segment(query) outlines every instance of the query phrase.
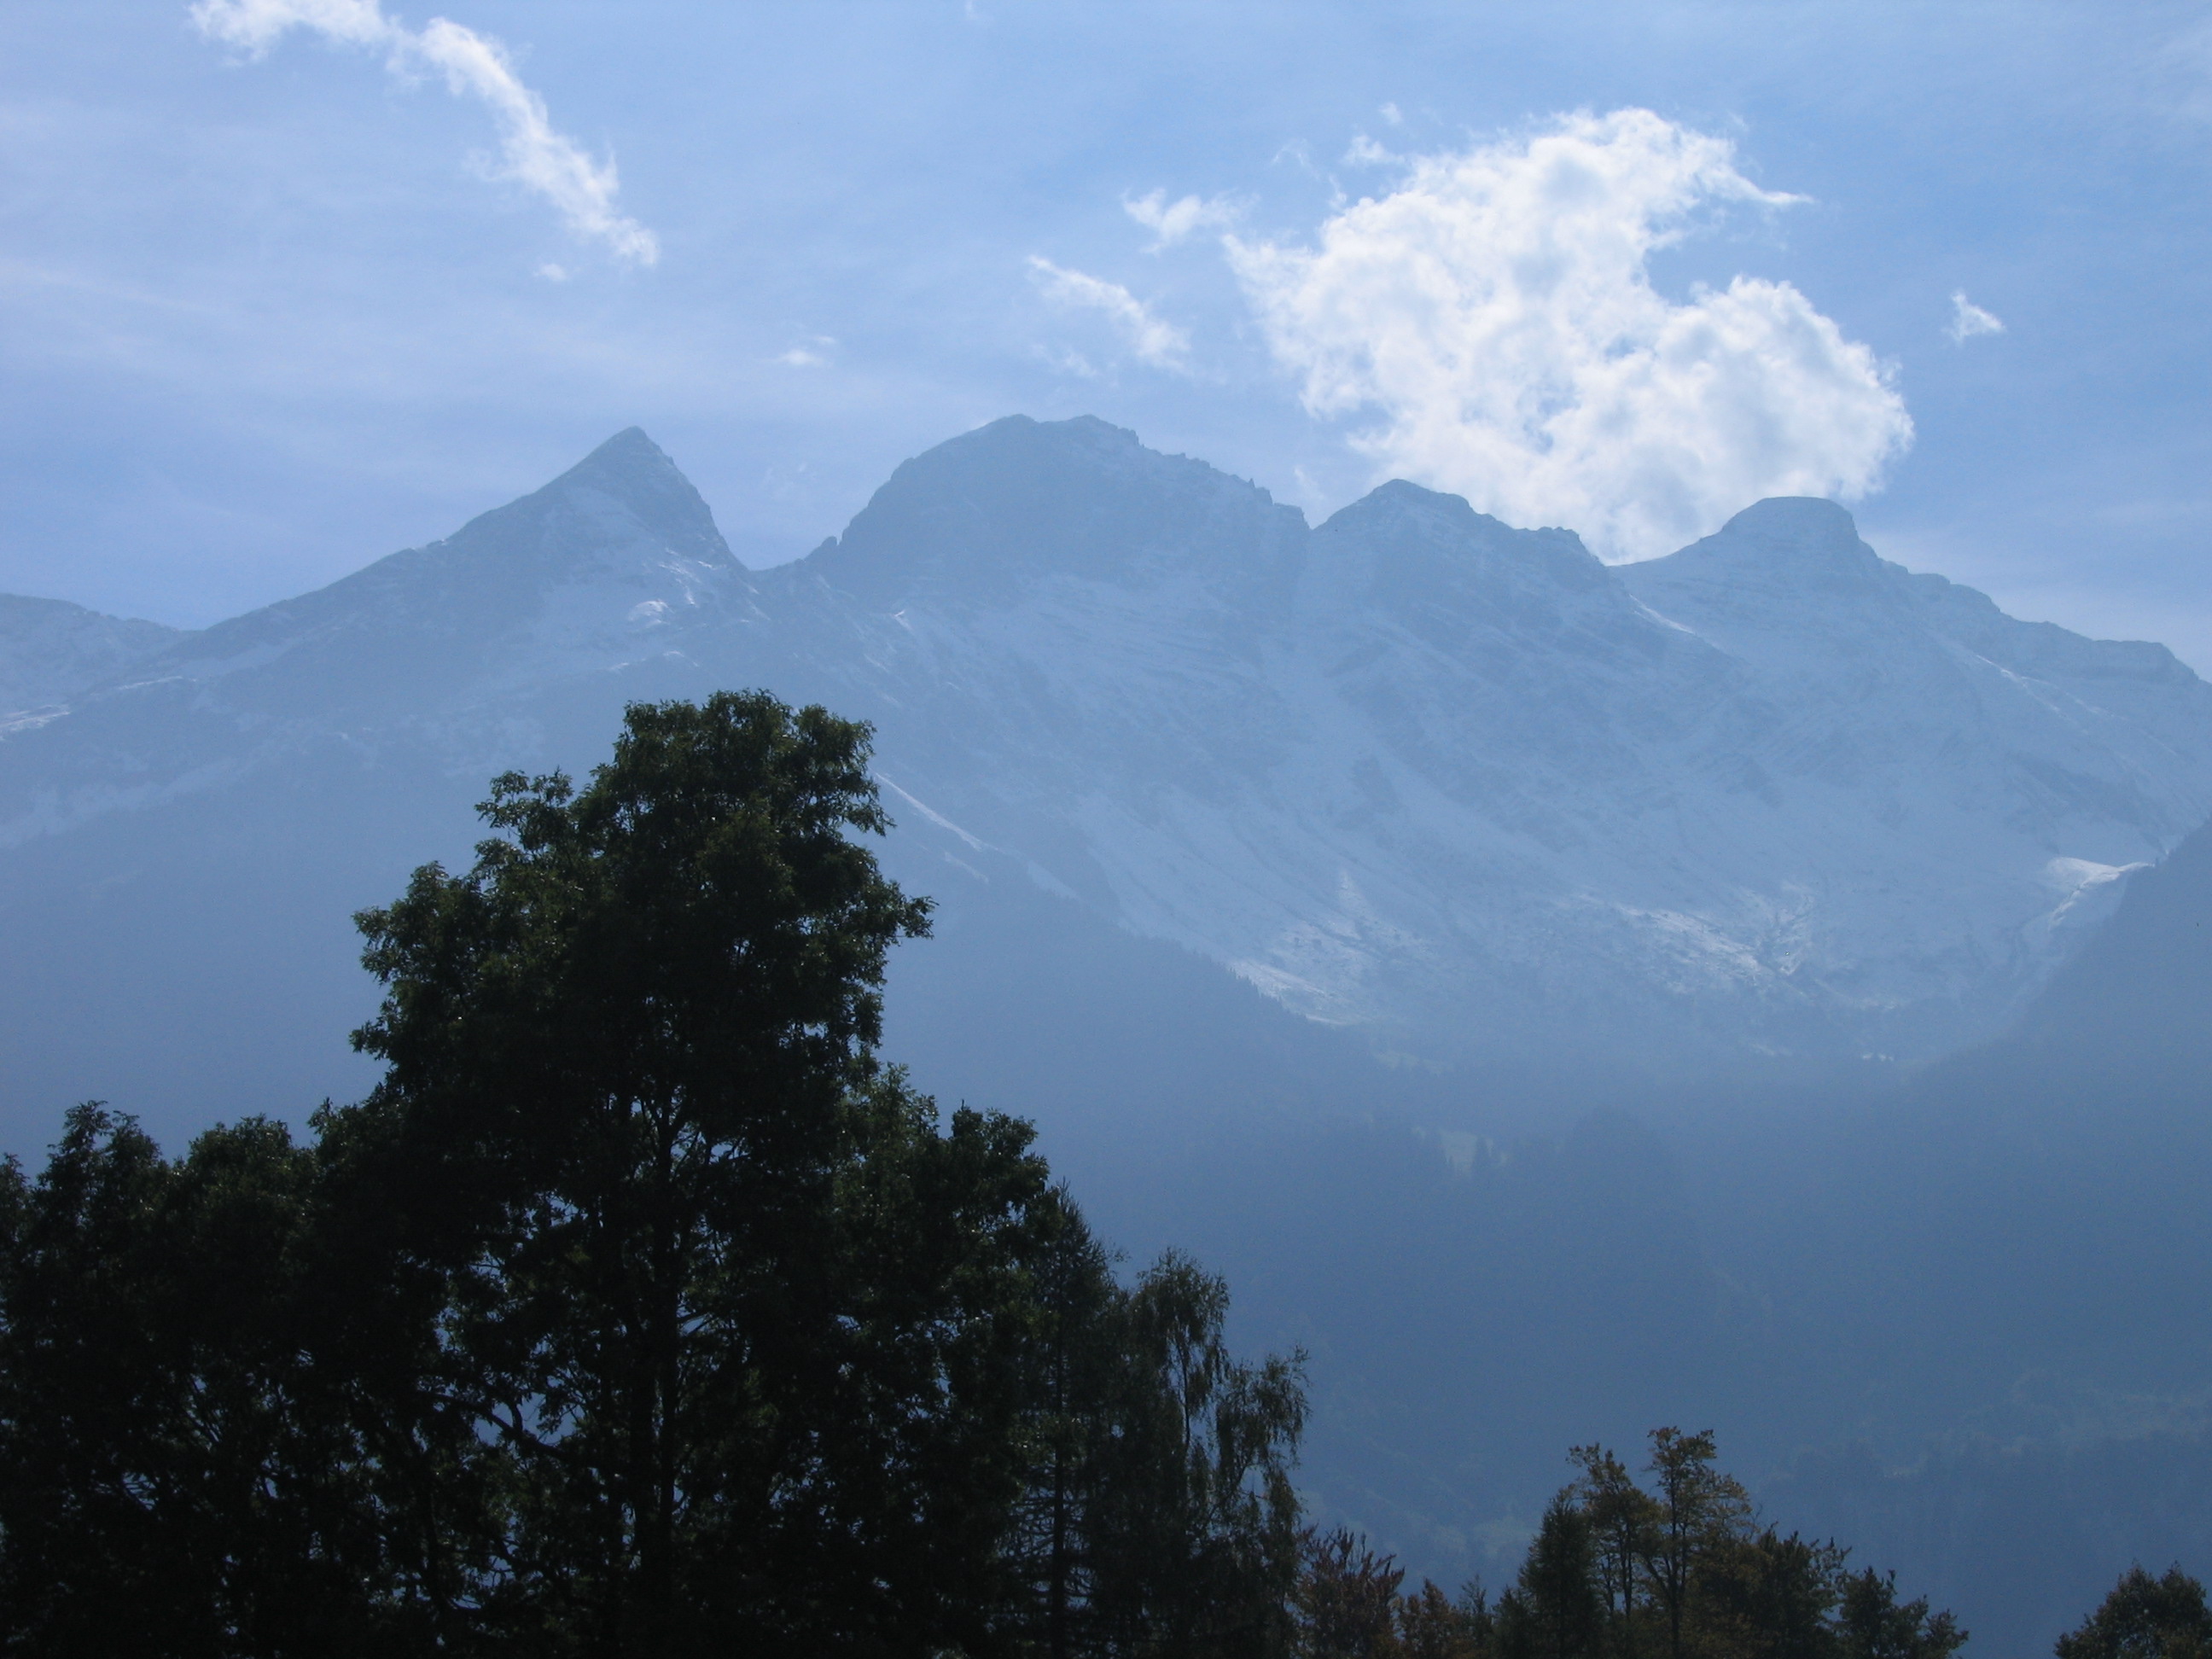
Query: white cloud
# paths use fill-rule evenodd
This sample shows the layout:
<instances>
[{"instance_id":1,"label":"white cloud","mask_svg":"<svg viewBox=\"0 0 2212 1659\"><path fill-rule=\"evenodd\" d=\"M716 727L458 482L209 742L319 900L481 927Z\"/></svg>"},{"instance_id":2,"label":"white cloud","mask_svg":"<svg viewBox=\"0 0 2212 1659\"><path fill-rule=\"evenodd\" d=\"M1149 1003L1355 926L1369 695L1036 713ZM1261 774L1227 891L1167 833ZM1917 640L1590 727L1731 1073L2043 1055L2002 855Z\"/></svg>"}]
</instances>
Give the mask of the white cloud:
<instances>
[{"instance_id":1,"label":"white cloud","mask_svg":"<svg viewBox=\"0 0 2212 1659\"><path fill-rule=\"evenodd\" d=\"M1048 299L1064 307L1100 312L1117 328L1139 358L1158 367L1180 368L1189 343L1185 332L1156 316L1124 286L1057 265L1040 257L1031 256L1028 263Z\"/></svg>"},{"instance_id":2,"label":"white cloud","mask_svg":"<svg viewBox=\"0 0 2212 1659\"><path fill-rule=\"evenodd\" d=\"M303 28L338 44L382 48L394 73L434 72L442 76L453 94L471 96L489 108L500 130L501 159L491 176L516 183L550 202L574 232L605 243L619 258L648 265L657 261L659 248L653 233L617 209L618 181L613 163L596 161L573 141L552 128L544 100L521 82L500 41L441 16L418 31L382 14L379 0L195 0L190 13L204 35L259 58L292 29Z\"/></svg>"},{"instance_id":3,"label":"white cloud","mask_svg":"<svg viewBox=\"0 0 2212 1659\"><path fill-rule=\"evenodd\" d=\"M1145 198L1123 200L1123 207L1131 218L1154 232L1154 240L1146 251L1156 252L1180 241L1199 228L1224 227L1235 222L1239 209L1226 198L1206 198L1188 194L1170 204L1164 191L1155 190Z\"/></svg>"},{"instance_id":4,"label":"white cloud","mask_svg":"<svg viewBox=\"0 0 2212 1659\"><path fill-rule=\"evenodd\" d=\"M1962 289L1953 294L1954 317L1945 331L1954 343L1962 344L1966 339L1978 335L2003 333L2007 330L2004 323L1993 313L1969 301Z\"/></svg>"},{"instance_id":5,"label":"white cloud","mask_svg":"<svg viewBox=\"0 0 2212 1659\"><path fill-rule=\"evenodd\" d=\"M1356 135L1348 147L1342 165L1369 167L1402 165L1407 158L1389 150L1364 131Z\"/></svg>"},{"instance_id":6,"label":"white cloud","mask_svg":"<svg viewBox=\"0 0 2212 1659\"><path fill-rule=\"evenodd\" d=\"M1352 440L1384 470L1466 495L1479 507L1516 523L1571 526L1607 557L1646 557L1683 544L1764 495L1858 495L1878 487L1885 465L1910 444L1912 425L1882 365L1790 284L1739 276L1721 291L1701 287L1676 304L1651 286L1649 259L1727 204L1777 207L1800 198L1763 191L1737 171L1729 143L1633 109L1564 118L1534 136L1412 161L1396 191L1342 208L1324 223L1313 249L1224 240L1279 362L1301 377L1304 404L1315 415L1375 413L1380 419Z\"/></svg>"}]
</instances>

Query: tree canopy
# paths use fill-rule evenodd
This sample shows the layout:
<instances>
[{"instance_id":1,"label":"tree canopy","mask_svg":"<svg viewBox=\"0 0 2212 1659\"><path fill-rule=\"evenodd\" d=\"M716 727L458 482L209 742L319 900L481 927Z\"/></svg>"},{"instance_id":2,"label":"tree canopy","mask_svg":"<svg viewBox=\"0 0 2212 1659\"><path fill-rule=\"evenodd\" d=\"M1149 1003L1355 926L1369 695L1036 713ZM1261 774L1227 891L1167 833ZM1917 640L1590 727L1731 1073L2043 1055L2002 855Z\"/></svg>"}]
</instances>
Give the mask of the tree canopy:
<instances>
[{"instance_id":1,"label":"tree canopy","mask_svg":"<svg viewBox=\"0 0 2212 1659\"><path fill-rule=\"evenodd\" d=\"M1177 1252L1126 1277L1014 1117L937 1106L877 1056L888 951L927 928L930 908L883 875L867 841L889 827L869 773L866 727L751 692L631 708L611 757L579 786L562 774L495 779L473 866L416 870L399 899L356 917L383 1000L354 1041L385 1068L366 1099L317 1111L307 1138L258 1117L210 1129L172 1159L124 1113L77 1107L40 1175L0 1170L0 1652L25 1655L682 1656L738 1652L1085 1659L1948 1659L1964 1632L1834 1547L1765 1528L1707 1434L1656 1430L1644 1468L1585 1445L1504 1589L1405 1589L1401 1569L1348 1532L1304 1528L1291 1471L1308 1411L1298 1355L1241 1360L1226 1342L1227 1285ZM2135 1575L2059 1659L2199 1659L2207 1615L2195 1581Z\"/></svg>"},{"instance_id":2,"label":"tree canopy","mask_svg":"<svg viewBox=\"0 0 2212 1659\"><path fill-rule=\"evenodd\" d=\"M473 868L418 870L397 902L357 918L384 1002L355 1041L386 1066L367 1099L317 1113L309 1142L259 1119L210 1131L172 1161L124 1115L80 1107L35 1181L9 1164L0 1194L0 1633L21 1653L682 1655L734 1650L886 1654L1273 1652L1296 1559L1296 1500L1287 1473L1305 1409L1295 1358L1241 1364L1224 1346L1225 1286L1176 1255L1124 1284L1015 1118L937 1108L877 1058L886 952L927 927L928 907L884 878L864 838L885 830L861 726L756 693L631 708L612 757L579 787L562 775L495 779Z\"/></svg>"}]
</instances>

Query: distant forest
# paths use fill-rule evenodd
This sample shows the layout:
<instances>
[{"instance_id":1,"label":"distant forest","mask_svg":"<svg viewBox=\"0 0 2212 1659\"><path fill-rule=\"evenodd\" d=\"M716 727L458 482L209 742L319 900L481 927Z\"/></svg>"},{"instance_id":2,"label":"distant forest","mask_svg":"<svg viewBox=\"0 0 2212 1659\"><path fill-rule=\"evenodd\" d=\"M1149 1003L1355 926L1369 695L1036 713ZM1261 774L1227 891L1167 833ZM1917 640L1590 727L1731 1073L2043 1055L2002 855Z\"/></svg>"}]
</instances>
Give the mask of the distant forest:
<instances>
[{"instance_id":1,"label":"distant forest","mask_svg":"<svg viewBox=\"0 0 2212 1659\"><path fill-rule=\"evenodd\" d=\"M1308 1525L1291 1476L1308 1409L1299 1354L1240 1361L1224 1340L1227 1285L1180 1254L1126 1273L1011 1116L938 1108L878 1058L886 953L929 927L929 906L886 880L862 836L884 830L863 726L754 693L631 707L613 756L579 788L562 775L495 779L473 868L422 867L397 902L357 918L384 1003L353 1040L386 1069L365 1100L318 1111L307 1141L259 1117L211 1129L171 1159L125 1115L82 1105L35 1179L10 1161L0 1187L0 1652L28 1655L338 1655L1372 1656L1466 1659L1948 1659L1967 1632L1841 1547L1765 1526L1707 1433L1656 1429L1638 1468L1601 1445L1577 1447L1510 1584L1418 1588L1354 1534ZM2058 1650L2059 1659L2172 1659L2212 1652L2203 1588L2136 1569Z\"/></svg>"}]
</instances>

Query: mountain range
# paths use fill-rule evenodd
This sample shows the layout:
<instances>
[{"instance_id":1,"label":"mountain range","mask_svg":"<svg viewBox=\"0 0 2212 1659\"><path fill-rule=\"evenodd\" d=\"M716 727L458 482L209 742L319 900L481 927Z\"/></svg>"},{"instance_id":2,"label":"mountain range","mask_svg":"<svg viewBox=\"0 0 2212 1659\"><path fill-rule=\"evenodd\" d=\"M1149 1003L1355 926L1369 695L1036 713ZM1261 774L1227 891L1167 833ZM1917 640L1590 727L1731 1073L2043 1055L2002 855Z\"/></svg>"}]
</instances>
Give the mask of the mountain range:
<instances>
[{"instance_id":1,"label":"mountain range","mask_svg":"<svg viewBox=\"0 0 2212 1659\"><path fill-rule=\"evenodd\" d=\"M1097 421L1010 418L905 463L842 533L788 565L744 568L672 461L632 428L539 490L318 591L191 633L40 600L0 599L0 1129L32 1157L74 1100L105 1097L173 1143L217 1118L304 1113L368 1081L344 1036L375 1004L348 917L394 896L417 863L466 861L489 776L594 764L631 702L757 685L874 723L893 873L939 902L934 934L896 955L885 1048L938 1095L1026 1114L1105 1233L1137 1253L1188 1245L1235 1285L1240 1340L1308 1351L1317 1409L1302 1479L1314 1509L1448 1583L1512 1559L1575 1443L1710 1425L1778 1519L1856 1539L2004 1652L2044 1644L2125 1565L2212 1547L2203 1182L2212 1179L2212 690L2158 645L2090 641L1880 558L1832 502L1767 500L1668 558L1607 568L1564 529L1511 529L1451 496L1391 482L1316 526L1260 489Z\"/></svg>"},{"instance_id":2,"label":"mountain range","mask_svg":"<svg viewBox=\"0 0 2212 1659\"><path fill-rule=\"evenodd\" d=\"M893 866L955 910L993 881L1024 881L1118 929L1208 958L1293 1012L1426 1064L1529 1062L1571 1046L1633 1064L1694 1068L1744 1054L1929 1057L1990 1036L2063 962L2124 884L2212 813L2212 690L2160 646L2097 641L2008 617L1980 593L1881 560L1831 502L1770 499L1671 557L1608 568L1566 530L1516 530L1411 483L1389 483L1314 527L1258 488L1091 418L1045 424L1015 416L966 434L901 466L842 535L789 565L748 571L728 551L703 501L641 431L623 432L543 489L320 590L188 635L25 600L0 610L0 921L90 947L155 864L167 894L234 884L249 845L261 880L309 911L267 945L287 962L267 987L306 1024L331 1012L301 995L349 973L343 916L389 890L407 864L465 845L467 802L495 770L588 766L611 738L623 701L756 684L870 720L899 833ZM131 978L194 980L212 917L136 929ZM33 994L0 1028L10 1077L60 1086L37 1053L68 1020ZM143 1024L116 1084L174 1071L156 1032ZM243 890L228 926L269 927Z\"/></svg>"}]
</instances>

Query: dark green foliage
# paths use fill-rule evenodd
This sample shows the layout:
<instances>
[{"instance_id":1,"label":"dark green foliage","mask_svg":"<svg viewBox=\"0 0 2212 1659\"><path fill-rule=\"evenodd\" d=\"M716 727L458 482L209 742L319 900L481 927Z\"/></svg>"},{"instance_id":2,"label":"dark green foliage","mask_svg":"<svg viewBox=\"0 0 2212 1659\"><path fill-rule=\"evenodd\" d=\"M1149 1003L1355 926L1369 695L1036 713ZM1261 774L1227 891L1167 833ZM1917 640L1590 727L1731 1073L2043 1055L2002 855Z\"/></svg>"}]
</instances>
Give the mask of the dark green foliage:
<instances>
[{"instance_id":1,"label":"dark green foliage","mask_svg":"<svg viewBox=\"0 0 2212 1659\"><path fill-rule=\"evenodd\" d=\"M356 1041L389 1066L376 1093L325 1128L351 1181L375 1191L388 1218L390 1276L438 1285L434 1382L407 1403L417 1414L465 1421L482 1444L494 1532L470 1544L494 1565L468 1591L484 1625L534 1649L677 1653L738 1637L761 1644L978 1638L974 1610L999 1604L993 1547L1022 1479L1011 1430L1019 1403L1020 1267L1046 1182L1021 1125L961 1112L940 1135L930 1109L873 1062L885 952L927 921L846 832L882 829L860 727L763 696L720 695L705 704L635 708L612 759L578 793L562 777L498 779L484 815L500 830L465 877L423 869L398 904L360 918L386 1002Z\"/></svg>"},{"instance_id":2,"label":"dark green foliage","mask_svg":"<svg viewBox=\"0 0 2212 1659\"><path fill-rule=\"evenodd\" d=\"M1498 1649L1506 1659L1582 1659L1594 1651L1602 1626L1603 1606L1591 1522L1567 1492L1560 1493L1547 1506L1514 1587L1500 1598L1498 1613Z\"/></svg>"},{"instance_id":3,"label":"dark green foliage","mask_svg":"<svg viewBox=\"0 0 2212 1659\"><path fill-rule=\"evenodd\" d=\"M1698 1565L1694 1604L1701 1629L1700 1650L1747 1659L1822 1659L1850 1649L1852 1626L1835 1617L1839 1602L1849 1602L1852 1581L1844 1576L1844 1550L1767 1528L1751 1535L1735 1538L1714 1548ZM1917 1608L1925 1616L1924 1601Z\"/></svg>"},{"instance_id":4,"label":"dark green foliage","mask_svg":"<svg viewBox=\"0 0 2212 1659\"><path fill-rule=\"evenodd\" d=\"M2212 1611L2208 1611L2203 1584L2175 1565L2161 1577L2153 1578L2138 1563L2125 1572L2103 1603L2079 1628L2059 1638L2054 1648L2058 1659L2201 1659L2212 1650Z\"/></svg>"},{"instance_id":5,"label":"dark green foliage","mask_svg":"<svg viewBox=\"0 0 2212 1659\"><path fill-rule=\"evenodd\" d=\"M1751 1503L1741 1485L1717 1468L1715 1437L1711 1431L1692 1435L1664 1426L1651 1434L1652 1455L1647 1471L1654 1479L1653 1510L1644 1555L1648 1580L1662 1619L1668 1659L1683 1659L1689 1648L1691 1601L1699 1566L1740 1540L1751 1515Z\"/></svg>"},{"instance_id":6,"label":"dark green foliage","mask_svg":"<svg viewBox=\"0 0 2212 1659\"><path fill-rule=\"evenodd\" d=\"M1425 1580L1419 1592L1402 1599L1397 1610L1399 1641L1397 1651L1406 1659L1480 1659L1492 1650L1496 1638L1495 1623L1484 1591L1477 1585L1469 1585L1457 1601L1449 1601L1434 1583Z\"/></svg>"},{"instance_id":7,"label":"dark green foliage","mask_svg":"<svg viewBox=\"0 0 2212 1659\"><path fill-rule=\"evenodd\" d=\"M586 782L503 776L483 811L496 832L464 876L425 867L396 904L359 918L386 1001L356 1041L387 1066L368 1100L318 1114L311 1147L258 1121L211 1132L172 1164L127 1121L82 1108L39 1181L0 1175L0 1651L195 1655L1274 1654L1283 1649L1297 1515L1286 1468L1304 1413L1295 1362L1236 1363L1223 1343L1225 1288L1177 1256L1122 1286L1013 1119L936 1109L875 1060L885 953L927 921L852 836L885 827L866 769L866 729L757 694L633 708L613 757Z\"/></svg>"},{"instance_id":8,"label":"dark green foliage","mask_svg":"<svg viewBox=\"0 0 2212 1659\"><path fill-rule=\"evenodd\" d=\"M7 1168L4 1319L0 1340L0 1616L10 1651L208 1654L370 1651L402 1636L400 1623L360 1593L362 1583L404 1573L379 1521L385 1491L325 1373L306 1357L327 1328L327 1304L310 1284L306 1237L315 1164L280 1126L253 1119L203 1135L181 1163L167 1163L128 1118L79 1107L37 1183Z\"/></svg>"},{"instance_id":9,"label":"dark green foliage","mask_svg":"<svg viewBox=\"0 0 2212 1659\"><path fill-rule=\"evenodd\" d=\"M1757 1526L1742 1486L1717 1468L1713 1435L1654 1431L1649 1490L1637 1484L1620 1459L1601 1445L1575 1447L1570 1455L1579 1474L1547 1507L1513 1584L1492 1604L1478 1585L1453 1604L1431 1583L1414 1595L1397 1595L1386 1620L1370 1613L1325 1627L1306 1620L1301 1654L1392 1655L1393 1659L1626 1659L1675 1645L1696 1659L1947 1659L1966 1639L1948 1613L1931 1613L1925 1599L1899 1604L1892 1576L1844 1571L1845 1549ZM1330 1551L1310 1553L1298 1605L1370 1607L1383 1577L1395 1589L1396 1571L1340 1534ZM1358 1638L1328 1646L1315 1632L1352 1628ZM2062 1659L2104 1659L2100 1654L2062 1655Z\"/></svg>"},{"instance_id":10,"label":"dark green foliage","mask_svg":"<svg viewBox=\"0 0 2212 1659\"><path fill-rule=\"evenodd\" d=\"M1633 1659L1638 1650L1638 1620L1643 1585L1640 1564L1653 1552L1661 1514L1658 1504L1638 1486L1621 1460L1605 1448L1594 1444L1571 1449L1569 1458L1583 1473L1569 1490L1589 1528L1596 1583L1610 1649L1626 1659Z\"/></svg>"},{"instance_id":11,"label":"dark green foliage","mask_svg":"<svg viewBox=\"0 0 2212 1659\"><path fill-rule=\"evenodd\" d=\"M1285 1626L1284 1602L1297 1574L1298 1507L1288 1472L1306 1409L1296 1359L1271 1358L1255 1367L1233 1359L1224 1341L1226 1286L1172 1252L1124 1288L1071 1200L1060 1193L1031 1271L1037 1317L1027 1352L1029 1477L1013 1533L1012 1565L1025 1586L1027 1613L1018 1623L1029 1650L1042 1656L1141 1655L1234 1656L1280 1653Z\"/></svg>"}]
</instances>

